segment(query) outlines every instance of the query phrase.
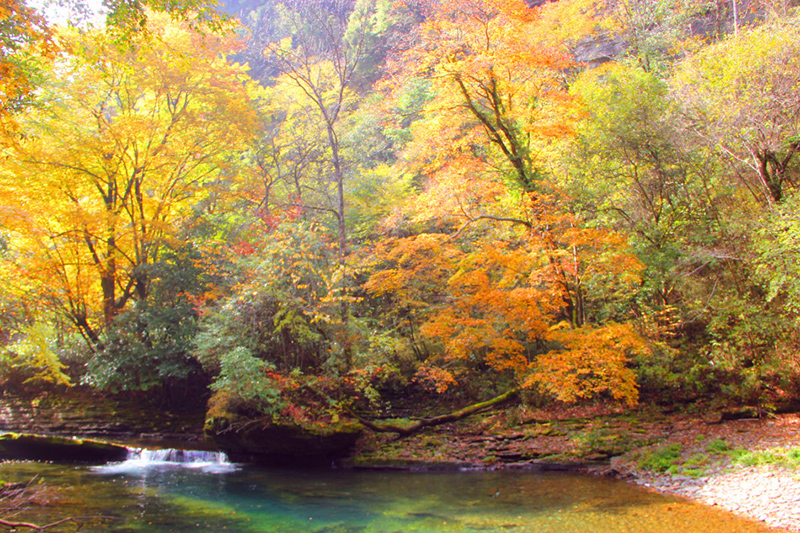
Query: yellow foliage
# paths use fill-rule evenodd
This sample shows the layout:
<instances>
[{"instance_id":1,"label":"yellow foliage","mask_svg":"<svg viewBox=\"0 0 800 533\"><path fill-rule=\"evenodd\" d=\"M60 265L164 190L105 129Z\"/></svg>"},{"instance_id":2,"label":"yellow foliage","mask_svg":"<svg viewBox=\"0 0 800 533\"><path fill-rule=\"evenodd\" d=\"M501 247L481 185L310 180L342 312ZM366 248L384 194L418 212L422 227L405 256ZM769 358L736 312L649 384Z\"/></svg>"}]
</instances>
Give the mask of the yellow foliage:
<instances>
[{"instance_id":1,"label":"yellow foliage","mask_svg":"<svg viewBox=\"0 0 800 533\"><path fill-rule=\"evenodd\" d=\"M52 328L46 325L38 323L23 329L24 338L9 346L8 350L12 353L12 360L15 365L35 372L34 376L28 379L26 382L43 381L59 385L71 386L70 378L62 372L66 366L60 362L57 354L50 348L53 342L54 332Z\"/></svg>"},{"instance_id":2,"label":"yellow foliage","mask_svg":"<svg viewBox=\"0 0 800 533\"><path fill-rule=\"evenodd\" d=\"M617 28L607 0L560 0L556 2L550 2L543 5L540 11L540 26L543 30L540 38L556 45L566 46L570 47L582 40L589 39L603 32L607 32Z\"/></svg>"},{"instance_id":3,"label":"yellow foliage","mask_svg":"<svg viewBox=\"0 0 800 533\"><path fill-rule=\"evenodd\" d=\"M9 236L9 252L5 257L24 281L37 286L43 296L59 303L87 337L96 338L98 325L111 319L132 297L136 287L135 270L156 260L163 245L175 244L178 230L212 189L212 182L234 174L231 154L246 147L256 122L244 67L228 63L224 56L233 49L234 40L210 34L201 34L161 13L149 17L150 40L139 42L124 51L115 46L114 37L99 30L62 29L60 36L70 53L61 54L39 88L42 107L30 108L16 116L24 138L0 153L0 203L3 225Z\"/></svg>"}]
</instances>

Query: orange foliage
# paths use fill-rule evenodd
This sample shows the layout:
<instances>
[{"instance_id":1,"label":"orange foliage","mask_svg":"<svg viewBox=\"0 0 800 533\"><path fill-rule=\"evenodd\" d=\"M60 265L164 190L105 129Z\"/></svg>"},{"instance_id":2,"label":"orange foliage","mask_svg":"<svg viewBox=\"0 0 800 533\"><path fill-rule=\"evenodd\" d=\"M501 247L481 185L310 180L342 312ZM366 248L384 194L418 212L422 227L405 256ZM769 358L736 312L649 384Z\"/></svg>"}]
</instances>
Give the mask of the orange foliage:
<instances>
[{"instance_id":1,"label":"orange foliage","mask_svg":"<svg viewBox=\"0 0 800 533\"><path fill-rule=\"evenodd\" d=\"M419 333L437 348L423 365L417 380L442 393L454 385L458 369L483 364L500 373L512 373L522 386L538 386L562 400L571 401L606 393L625 403L635 403L637 396L632 372L624 366L631 353L646 351L644 343L628 324L592 324L595 301L619 299L637 282L641 264L627 249L626 239L608 230L586 227L578 218L566 211L555 195L531 195L521 204L511 231L473 232L458 244L446 234L424 234L388 242L374 252L381 266L365 286L375 296L391 296L398 307L411 312L421 323Z\"/></svg>"},{"instance_id":2,"label":"orange foliage","mask_svg":"<svg viewBox=\"0 0 800 533\"><path fill-rule=\"evenodd\" d=\"M430 98L421 111L423 118L412 125L414 140L408 145L405 155L407 163L433 177L440 172L451 173L453 167L448 162L468 163L478 177L484 179L491 175L506 186L513 179L519 187L531 191L535 186L537 170L540 164L537 145L571 133L572 102L563 85L563 72L572 64L568 56L542 40L537 10L532 9L522 0L445 0L431 5L428 19L421 26L417 45L403 53L395 63L395 80L411 77L424 78L430 83ZM404 87L395 85L393 91L401 97Z\"/></svg>"},{"instance_id":3,"label":"orange foliage","mask_svg":"<svg viewBox=\"0 0 800 533\"><path fill-rule=\"evenodd\" d=\"M507 370L524 371L528 364L526 345L542 338L551 320L547 318L558 308L551 295L527 283L530 265L536 265L536 258L531 256L529 248L510 249L502 242L481 244L475 251L460 256L458 269L448 281L449 297L444 305L439 307L421 328L421 333L429 338L442 340L444 347L445 359L467 360L478 354L493 368L499 371Z\"/></svg>"},{"instance_id":4,"label":"orange foliage","mask_svg":"<svg viewBox=\"0 0 800 533\"><path fill-rule=\"evenodd\" d=\"M441 394L458 385L458 383L451 371L433 365L425 361L417 370L414 380L422 385L427 390Z\"/></svg>"},{"instance_id":5,"label":"orange foliage","mask_svg":"<svg viewBox=\"0 0 800 533\"><path fill-rule=\"evenodd\" d=\"M524 382L524 386L538 386L547 391L561 401L569 402L592 397L599 394L608 393L616 400L632 405L639 399L633 371L625 365L630 353L647 353L647 346L630 325L610 323L599 327L588 326L572 330L565 324L556 326L549 335L550 340L559 343L559 348L542 355L531 365L531 372Z\"/></svg>"},{"instance_id":6,"label":"orange foliage","mask_svg":"<svg viewBox=\"0 0 800 533\"><path fill-rule=\"evenodd\" d=\"M641 265L628 250L625 240L610 230L589 227L569 211L568 199L546 179L546 145L571 133L574 112L563 84L563 73L572 64L567 56L549 44L542 30L540 12L520 0L444 0L430 6L429 18L421 27L418 44L400 57L396 67L399 78L413 76L427 80L430 95L410 129L412 138L402 155L403 171L423 176L423 189L391 217L387 223L443 232L394 240L375 252L383 263L365 287L375 295L390 296L422 322L419 331L434 347L423 367L426 381L440 384L437 390L446 390L457 369L483 367L513 375L522 386L539 385L560 397L576 399L606 392L623 401L635 402L635 388L623 365L636 340L632 329L590 325L594 302L618 299L637 280ZM558 369L575 367L594 342L599 348L587 363L594 373L576 372L562 394L547 388L568 373ZM552 326L566 320L572 334L553 332Z\"/></svg>"}]
</instances>

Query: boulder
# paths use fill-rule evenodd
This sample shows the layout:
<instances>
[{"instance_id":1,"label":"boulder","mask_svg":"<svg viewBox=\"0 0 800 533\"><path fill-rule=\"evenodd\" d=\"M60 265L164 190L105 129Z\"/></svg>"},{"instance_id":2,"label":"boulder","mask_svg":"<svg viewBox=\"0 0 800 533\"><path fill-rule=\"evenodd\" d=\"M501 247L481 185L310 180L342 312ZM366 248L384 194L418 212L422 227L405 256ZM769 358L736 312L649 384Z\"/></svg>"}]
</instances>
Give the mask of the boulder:
<instances>
[{"instance_id":1,"label":"boulder","mask_svg":"<svg viewBox=\"0 0 800 533\"><path fill-rule=\"evenodd\" d=\"M340 423L327 425L323 428L310 428L284 422L276 422L268 419L258 420L235 429L225 419L215 419L206 425L206 437L235 461L249 461L267 464L324 464L348 455L363 431L363 427L357 423Z\"/></svg>"}]
</instances>

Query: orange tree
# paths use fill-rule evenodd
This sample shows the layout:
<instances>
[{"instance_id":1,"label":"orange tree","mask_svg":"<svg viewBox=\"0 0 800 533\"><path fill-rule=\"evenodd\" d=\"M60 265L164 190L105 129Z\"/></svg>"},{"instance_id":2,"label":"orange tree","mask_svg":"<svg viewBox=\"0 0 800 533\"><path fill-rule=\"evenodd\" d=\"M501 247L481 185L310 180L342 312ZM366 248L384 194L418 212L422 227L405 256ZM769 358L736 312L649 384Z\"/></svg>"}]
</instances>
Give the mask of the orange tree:
<instances>
[{"instance_id":1,"label":"orange tree","mask_svg":"<svg viewBox=\"0 0 800 533\"><path fill-rule=\"evenodd\" d=\"M566 90L564 73L571 63L557 48L546 45L537 11L521 1L443 1L432 4L415 46L397 57L397 78L427 80L429 94L410 129L411 138L399 164L403 170L417 175L422 186L412 200L388 219L393 228L416 235L394 241L377 251L379 267L366 286L372 294L388 298L394 310L415 324L422 339L414 339L421 361L416 378L441 391L461 382L475 371L488 368L513 378L515 386L532 387L566 401L605 395L632 405L638 396L628 356L648 350L644 342L625 321L630 319L623 305L636 286L641 265L629 251L624 238L604 228L593 227L570 211L569 198L549 180L548 146L570 134L576 111ZM425 287L439 287L431 293Z\"/></svg>"}]
</instances>

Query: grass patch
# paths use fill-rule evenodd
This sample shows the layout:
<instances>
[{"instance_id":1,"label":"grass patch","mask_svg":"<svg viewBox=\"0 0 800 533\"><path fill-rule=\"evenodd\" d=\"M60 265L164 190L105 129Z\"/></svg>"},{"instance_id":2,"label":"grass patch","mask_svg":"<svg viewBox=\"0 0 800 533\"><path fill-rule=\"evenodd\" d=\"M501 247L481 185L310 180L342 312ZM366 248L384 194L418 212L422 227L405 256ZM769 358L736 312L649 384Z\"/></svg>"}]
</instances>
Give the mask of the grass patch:
<instances>
[{"instance_id":1,"label":"grass patch","mask_svg":"<svg viewBox=\"0 0 800 533\"><path fill-rule=\"evenodd\" d=\"M720 455L729 455L726 450L730 449L724 441L716 440L707 443L705 451L699 451L686 456L683 447L677 443L644 453L639 460L638 464L641 469L659 473L667 473L673 475L681 475L696 478L705 477L711 468L717 467L721 460Z\"/></svg>"},{"instance_id":2,"label":"grass patch","mask_svg":"<svg viewBox=\"0 0 800 533\"><path fill-rule=\"evenodd\" d=\"M722 439L715 439L707 443L706 447L706 451L710 453L721 454L727 454L731 451L731 447L729 446L727 442Z\"/></svg>"},{"instance_id":3,"label":"grass patch","mask_svg":"<svg viewBox=\"0 0 800 533\"><path fill-rule=\"evenodd\" d=\"M677 473L678 467L681 462L683 447L679 444L672 444L672 445L660 448L647 452L639 459L638 466L642 469L660 473Z\"/></svg>"},{"instance_id":4,"label":"grass patch","mask_svg":"<svg viewBox=\"0 0 800 533\"><path fill-rule=\"evenodd\" d=\"M630 450L630 439L624 439L614 430L607 428L597 428L579 434L573 438L579 454L583 456L592 455L609 456L621 455Z\"/></svg>"},{"instance_id":5,"label":"grass patch","mask_svg":"<svg viewBox=\"0 0 800 533\"><path fill-rule=\"evenodd\" d=\"M707 469L714 464L714 460L706 453L694 453L681 465L676 465L676 468L681 474L697 478L702 477L707 473Z\"/></svg>"},{"instance_id":6,"label":"grass patch","mask_svg":"<svg viewBox=\"0 0 800 533\"><path fill-rule=\"evenodd\" d=\"M784 450L767 450L755 451L745 450L740 448L728 451L728 454L734 464L745 466L775 466L792 469L800 469L800 448L796 447Z\"/></svg>"}]
</instances>

